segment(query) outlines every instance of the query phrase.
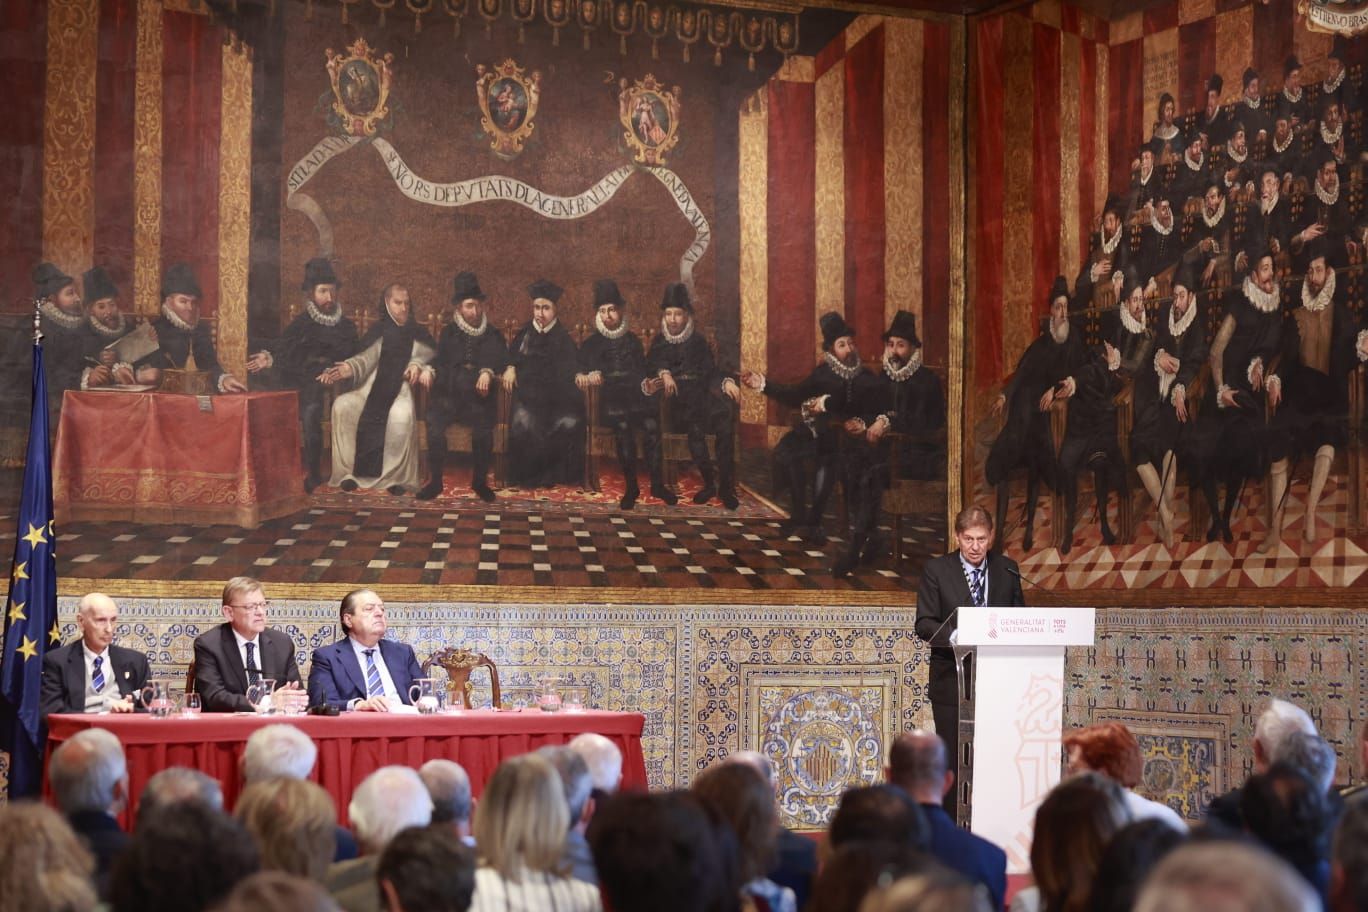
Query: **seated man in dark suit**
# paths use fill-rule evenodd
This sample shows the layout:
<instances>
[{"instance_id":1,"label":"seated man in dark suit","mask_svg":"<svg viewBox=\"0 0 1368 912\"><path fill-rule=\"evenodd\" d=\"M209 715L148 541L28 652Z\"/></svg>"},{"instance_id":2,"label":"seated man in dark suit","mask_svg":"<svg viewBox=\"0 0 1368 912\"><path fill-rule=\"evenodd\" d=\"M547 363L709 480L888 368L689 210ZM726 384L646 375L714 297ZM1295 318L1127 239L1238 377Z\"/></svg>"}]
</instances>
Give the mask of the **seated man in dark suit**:
<instances>
[{"instance_id":1,"label":"seated man in dark suit","mask_svg":"<svg viewBox=\"0 0 1368 912\"><path fill-rule=\"evenodd\" d=\"M925 731L911 731L898 736L890 750L887 777L889 783L902 789L920 804L932 831L929 853L942 863L987 888L994 909L1002 909L1006 885L1006 855L1002 848L957 826L943 808L944 795L954 787L955 775L947 766L944 741L936 734Z\"/></svg>"},{"instance_id":2,"label":"seated man in dark suit","mask_svg":"<svg viewBox=\"0 0 1368 912\"><path fill-rule=\"evenodd\" d=\"M372 590L360 589L347 593L340 606L340 628L348 635L334 644L317 649L313 654L308 689L310 705L328 704L340 710L387 712L394 705L411 704L410 687L423 674L410 645L384 639L387 625L383 601Z\"/></svg>"},{"instance_id":3,"label":"seated man in dark suit","mask_svg":"<svg viewBox=\"0 0 1368 912\"><path fill-rule=\"evenodd\" d=\"M121 828L115 816L122 811L127 802L129 786L125 753L117 737L104 729L92 728L81 731L59 745L52 753L48 773L55 802L76 834L81 838L96 860L95 881L101 897L107 897L108 875L114 859L128 845L129 837Z\"/></svg>"},{"instance_id":4,"label":"seated man in dark suit","mask_svg":"<svg viewBox=\"0 0 1368 912\"><path fill-rule=\"evenodd\" d=\"M259 581L248 577L234 577L223 587L222 608L226 622L198 636L194 641L195 691L200 695L204 712L250 712L256 709L247 697L248 687L264 679L275 680L278 692L298 691L303 683L296 663L294 644L285 633L265 628L269 606Z\"/></svg>"},{"instance_id":5,"label":"seated man in dark suit","mask_svg":"<svg viewBox=\"0 0 1368 912\"><path fill-rule=\"evenodd\" d=\"M147 656L135 650L113 645L119 608L109 596L99 593L89 593L80 600L76 617L82 638L47 653L43 658L41 682L41 712L44 717L51 713L133 712L138 696L150 677Z\"/></svg>"}]
</instances>

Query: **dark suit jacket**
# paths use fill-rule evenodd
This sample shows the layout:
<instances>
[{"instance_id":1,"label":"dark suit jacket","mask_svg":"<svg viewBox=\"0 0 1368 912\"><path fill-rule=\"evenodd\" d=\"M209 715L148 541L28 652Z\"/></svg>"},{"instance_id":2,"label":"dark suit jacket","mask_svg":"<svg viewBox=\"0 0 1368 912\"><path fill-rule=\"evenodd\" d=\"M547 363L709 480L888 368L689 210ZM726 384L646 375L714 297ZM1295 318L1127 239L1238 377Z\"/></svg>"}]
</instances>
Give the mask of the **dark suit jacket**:
<instances>
[{"instance_id":1,"label":"dark suit jacket","mask_svg":"<svg viewBox=\"0 0 1368 912\"><path fill-rule=\"evenodd\" d=\"M972 604L970 589L957 550L927 562L923 569L917 598L916 635L925 641L942 643L957 626L957 619L946 622L958 607ZM1025 602L1019 578L1008 572L1008 567L1015 571L1018 567L1012 559L991 551L985 561L987 572L987 597L989 605L1024 606ZM929 670L928 695L932 704L958 704L958 696L952 649L947 646L932 646Z\"/></svg>"},{"instance_id":2,"label":"dark suit jacket","mask_svg":"<svg viewBox=\"0 0 1368 912\"><path fill-rule=\"evenodd\" d=\"M921 803L921 807L931 828L930 853L944 864L973 881L984 885L991 895L992 908L998 910L1003 908L1006 885L1006 856L1004 850L987 840L957 826L942 805Z\"/></svg>"},{"instance_id":3,"label":"dark suit jacket","mask_svg":"<svg viewBox=\"0 0 1368 912\"><path fill-rule=\"evenodd\" d=\"M349 637L314 651L312 658L308 690L310 705L328 704L345 711L350 700L366 698L366 679ZM411 645L383 639L379 643L380 653L403 702L410 705L409 689L415 679L424 677Z\"/></svg>"},{"instance_id":4,"label":"dark suit jacket","mask_svg":"<svg viewBox=\"0 0 1368 912\"><path fill-rule=\"evenodd\" d=\"M208 712L253 711L245 695L248 684L246 670L230 623L226 622L201 635L194 641L195 667L195 691L200 694L203 711ZM258 660L263 678L275 679L279 688L288 683L303 683L296 663L294 644L285 633L267 628L258 637Z\"/></svg>"},{"instance_id":5,"label":"dark suit jacket","mask_svg":"<svg viewBox=\"0 0 1368 912\"><path fill-rule=\"evenodd\" d=\"M767 875L768 879L794 891L797 909L802 910L806 905L818 870L817 855L817 840L795 833L786 827L781 827L776 852L776 862Z\"/></svg>"},{"instance_id":6,"label":"dark suit jacket","mask_svg":"<svg viewBox=\"0 0 1368 912\"><path fill-rule=\"evenodd\" d=\"M51 651L44 656L41 679L41 712L44 717L51 713L83 713L85 708L86 670L81 639ZM149 665L147 657L138 651L111 644L108 650L107 680L117 684L119 695L138 694L147 683L149 676Z\"/></svg>"},{"instance_id":7,"label":"dark suit jacket","mask_svg":"<svg viewBox=\"0 0 1368 912\"><path fill-rule=\"evenodd\" d=\"M73 830L82 840L96 859L95 881L100 896L106 899L109 874L114 861L130 842L130 836L122 830L116 820L109 814L97 811L79 811L70 815L67 819Z\"/></svg>"}]
</instances>

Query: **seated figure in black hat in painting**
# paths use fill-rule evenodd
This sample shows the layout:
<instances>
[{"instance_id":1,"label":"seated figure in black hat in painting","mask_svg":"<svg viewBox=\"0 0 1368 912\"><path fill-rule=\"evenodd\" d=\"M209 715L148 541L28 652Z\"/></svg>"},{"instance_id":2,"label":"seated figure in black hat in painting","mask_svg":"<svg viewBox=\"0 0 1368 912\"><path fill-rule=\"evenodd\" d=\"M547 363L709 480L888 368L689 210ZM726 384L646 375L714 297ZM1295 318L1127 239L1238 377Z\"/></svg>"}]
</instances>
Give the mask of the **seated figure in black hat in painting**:
<instances>
[{"instance_id":1,"label":"seated figure in black hat in painting","mask_svg":"<svg viewBox=\"0 0 1368 912\"><path fill-rule=\"evenodd\" d=\"M1050 292L1050 311L1040 334L1024 352L1009 382L994 404L994 415L1007 414L1002 429L992 445L986 462L985 478L997 490L997 516L1007 516L1009 475L1015 468L1024 467L1027 472L1026 512L1023 548L1029 551L1033 546L1033 524L1040 480L1044 480L1053 487L1058 485L1056 460L1050 434L1049 412L1056 398L1065 399L1072 395L1076 387L1075 376L1086 362L1088 354L1081 330L1071 324L1069 289L1065 277L1056 276ZM1079 302L1086 309L1087 300Z\"/></svg>"},{"instance_id":2,"label":"seated figure in black hat in painting","mask_svg":"<svg viewBox=\"0 0 1368 912\"><path fill-rule=\"evenodd\" d=\"M1205 95L1205 107L1197 118L1196 129L1205 136L1208 149L1226 144L1230 135L1231 123L1230 113L1221 106L1221 96L1224 86L1224 79L1218 74L1213 74L1207 81Z\"/></svg>"},{"instance_id":3,"label":"seated figure in black hat in painting","mask_svg":"<svg viewBox=\"0 0 1368 912\"><path fill-rule=\"evenodd\" d=\"M224 371L218 360L212 331L209 323L200 319L199 306L202 292L190 267L182 262L169 267L163 279L161 291L163 298L161 314L152 322L160 345L159 368L184 368L192 355L197 368L208 373L214 385L220 393L245 393L247 388L231 374Z\"/></svg>"},{"instance_id":4,"label":"seated figure in black hat in painting","mask_svg":"<svg viewBox=\"0 0 1368 912\"><path fill-rule=\"evenodd\" d=\"M1177 221L1181 222L1181 214L1188 199L1201 196L1212 173L1211 162L1206 150L1205 139L1199 131L1193 130L1184 141L1184 150L1175 168L1174 176L1168 187L1167 197L1180 217Z\"/></svg>"},{"instance_id":5,"label":"seated figure in black hat in painting","mask_svg":"<svg viewBox=\"0 0 1368 912\"><path fill-rule=\"evenodd\" d=\"M1322 239L1329 249L1343 253L1355 250L1357 245L1352 236L1352 221L1349 208L1348 187L1341 179L1336 161L1330 153L1323 151L1316 167L1309 192L1303 199L1300 223L1296 225L1288 246L1293 255L1300 255L1305 245L1315 240Z\"/></svg>"},{"instance_id":6,"label":"seated figure in black hat in painting","mask_svg":"<svg viewBox=\"0 0 1368 912\"><path fill-rule=\"evenodd\" d=\"M695 504L704 504L716 496L726 508L734 510L740 505L736 495L734 439L739 402L739 388L735 380L719 371L707 340L696 331L690 290L683 283L672 283L666 287L662 300L662 329L652 339L647 358L647 370L652 376L643 389L649 395L660 393L674 400L674 427L685 431L690 454L703 479L703 488L692 497ZM716 466L709 454L705 438L708 433L715 434Z\"/></svg>"},{"instance_id":7,"label":"seated figure in black hat in painting","mask_svg":"<svg viewBox=\"0 0 1368 912\"><path fill-rule=\"evenodd\" d=\"M1229 124L1228 136L1221 159L1216 165L1222 193L1232 195L1239 191L1250 197L1254 197L1258 175L1257 170L1258 164L1251 156L1246 129L1242 122L1234 121Z\"/></svg>"},{"instance_id":8,"label":"seated figure in black hat in painting","mask_svg":"<svg viewBox=\"0 0 1368 912\"><path fill-rule=\"evenodd\" d=\"M271 350L261 350L248 360L248 372L257 373L275 367L283 385L298 391L306 491L311 492L322 482L321 455L326 384L320 378L328 368L355 355L358 349L357 331L354 322L343 315L340 303L341 282L327 258L315 258L306 263L301 288L304 294L304 310L289 325Z\"/></svg>"},{"instance_id":9,"label":"seated figure in black hat in painting","mask_svg":"<svg viewBox=\"0 0 1368 912\"><path fill-rule=\"evenodd\" d=\"M1167 195L1160 195L1151 211L1149 222L1141 231L1139 254L1132 269L1139 275L1148 277L1146 292L1151 294L1156 290L1158 278L1174 267L1182 255L1181 234L1181 224Z\"/></svg>"},{"instance_id":10,"label":"seated figure in black hat in painting","mask_svg":"<svg viewBox=\"0 0 1368 912\"><path fill-rule=\"evenodd\" d=\"M493 437L497 414L497 379L509 364L507 347L502 332L490 326L484 303L486 299L475 274L467 271L456 274L452 299L455 308L450 322L441 333L435 365L437 374L426 417L429 480L416 496L424 500L435 498L443 491L443 475L447 453L446 430L451 423L466 425L471 431L472 449L471 490L486 503L496 499L486 480L493 455Z\"/></svg>"},{"instance_id":11,"label":"seated figure in black hat in painting","mask_svg":"<svg viewBox=\"0 0 1368 912\"><path fill-rule=\"evenodd\" d=\"M48 391L49 408L54 430L64 391L70 389L79 389L84 365L84 318L81 296L74 279L53 264L45 261L34 269L32 276L39 305L41 331L43 335L44 365Z\"/></svg>"},{"instance_id":12,"label":"seated figure in black hat in painting","mask_svg":"<svg viewBox=\"0 0 1368 912\"><path fill-rule=\"evenodd\" d=\"M862 366L851 328L840 313L825 313L820 319L823 349L822 361L800 383L777 383L750 369L741 372L744 385L796 410L793 428L778 443L774 455L782 484L788 486L792 506L790 518L780 528L785 535L797 532L812 544L825 544L822 521L826 503L836 484L839 437L831 419L846 420L866 414L877 398L878 388L876 378Z\"/></svg>"},{"instance_id":13,"label":"seated figure in black hat in painting","mask_svg":"<svg viewBox=\"0 0 1368 912\"><path fill-rule=\"evenodd\" d=\"M581 390L593 386L601 388L599 421L605 426L613 428L619 462L625 478L625 490L619 506L626 511L632 509L640 495L637 473L637 430L641 432L644 453L650 475L652 495L670 505L677 503L677 496L663 482L659 423L654 403L643 393L647 374L645 356L640 339L630 331L625 312L627 305L613 279L600 279L594 284L595 332L583 341L579 350L579 367L574 381Z\"/></svg>"},{"instance_id":14,"label":"seated figure in black hat in painting","mask_svg":"<svg viewBox=\"0 0 1368 912\"><path fill-rule=\"evenodd\" d=\"M1297 57L1293 55L1288 57L1285 63L1283 88L1278 98L1278 107L1288 115L1293 131L1301 132L1308 128L1313 119L1313 113L1310 101L1301 84L1302 67Z\"/></svg>"},{"instance_id":15,"label":"seated figure in black hat in painting","mask_svg":"<svg viewBox=\"0 0 1368 912\"><path fill-rule=\"evenodd\" d=\"M1333 39L1332 47L1326 58L1326 75L1320 87L1320 98L1323 103L1326 98L1333 97L1339 102L1341 110L1345 117L1358 110L1358 92L1348 74L1347 41L1343 36L1336 34Z\"/></svg>"},{"instance_id":16,"label":"seated figure in black hat in painting","mask_svg":"<svg viewBox=\"0 0 1368 912\"><path fill-rule=\"evenodd\" d=\"M1234 209L1222 191L1222 178L1214 175L1209 179L1188 243L1188 248L1182 257L1181 264L1195 267L1200 273L1201 288L1209 287L1217 281L1219 270L1229 269L1231 265L1231 239L1233 235ZM1200 289L1193 288L1194 293Z\"/></svg>"},{"instance_id":17,"label":"seated figure in black hat in painting","mask_svg":"<svg viewBox=\"0 0 1368 912\"><path fill-rule=\"evenodd\" d=\"M1182 138L1180 128L1175 124L1176 102L1171 94L1164 92L1158 102L1158 121L1154 124L1152 135L1148 145L1159 164L1166 164L1182 154Z\"/></svg>"},{"instance_id":18,"label":"seated figure in black hat in painting","mask_svg":"<svg viewBox=\"0 0 1368 912\"><path fill-rule=\"evenodd\" d=\"M548 487L563 483L578 483L582 480L583 438L583 401L574 381L577 362L576 344L557 317L557 305L564 289L543 278L529 286L533 315L515 337L510 347L510 364L504 372L504 385L515 392L509 432L509 467L511 484L526 488Z\"/></svg>"},{"instance_id":19,"label":"seated figure in black hat in painting","mask_svg":"<svg viewBox=\"0 0 1368 912\"><path fill-rule=\"evenodd\" d=\"M1311 151L1308 157L1311 163L1310 167L1314 168L1324 161L1326 154L1333 158L1344 173L1358 160L1358 149L1351 141L1342 106L1338 98L1332 95L1322 99L1320 109L1321 113L1318 125L1312 134Z\"/></svg>"},{"instance_id":20,"label":"seated figure in black hat in painting","mask_svg":"<svg viewBox=\"0 0 1368 912\"><path fill-rule=\"evenodd\" d=\"M1119 197L1109 196L1106 200L1098 228L1091 233L1089 257L1083 263L1075 284L1075 295L1080 309L1088 309L1094 305L1097 291L1108 288L1119 298L1121 281L1126 267L1132 258L1128 225L1125 220L1125 204Z\"/></svg>"},{"instance_id":21,"label":"seated figure in black hat in painting","mask_svg":"<svg viewBox=\"0 0 1368 912\"><path fill-rule=\"evenodd\" d=\"M82 327L84 364L80 382L82 390L109 384L157 383L161 372L146 359L133 364L118 361L115 353L107 348L135 329L135 324L120 311L118 305L118 289L104 268L97 265L83 275L83 280L87 319Z\"/></svg>"},{"instance_id":22,"label":"seated figure in black hat in painting","mask_svg":"<svg viewBox=\"0 0 1368 912\"><path fill-rule=\"evenodd\" d=\"M1245 124L1251 142L1257 142L1260 135L1269 136L1272 123L1272 113L1262 97L1261 80L1258 72L1251 67L1246 69L1242 78L1242 94L1236 105L1232 116Z\"/></svg>"}]
</instances>

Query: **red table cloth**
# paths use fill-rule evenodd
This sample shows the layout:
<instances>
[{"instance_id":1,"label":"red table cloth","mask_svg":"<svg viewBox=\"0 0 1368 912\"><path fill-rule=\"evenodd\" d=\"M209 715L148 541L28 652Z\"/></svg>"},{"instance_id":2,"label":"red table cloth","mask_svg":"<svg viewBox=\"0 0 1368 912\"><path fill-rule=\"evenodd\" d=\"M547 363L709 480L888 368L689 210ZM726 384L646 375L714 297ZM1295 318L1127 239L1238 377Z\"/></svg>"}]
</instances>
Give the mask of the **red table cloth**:
<instances>
[{"instance_id":1,"label":"red table cloth","mask_svg":"<svg viewBox=\"0 0 1368 912\"><path fill-rule=\"evenodd\" d=\"M130 828L142 789L152 775L168 766L186 766L201 770L222 783L226 807L232 808L241 789L239 762L249 735L264 725L285 722L304 730L318 745L318 760L311 777L334 797L340 822L346 825L349 800L355 787L376 768L397 764L416 768L432 758L457 760L468 772L476 796L501 760L549 745L560 745L585 732L595 732L612 740L623 753L623 788L648 788L641 738L645 720L643 714L599 711L548 713L537 710L496 711L480 710L436 715L347 713L337 717L216 714L158 719L143 715L55 714L48 717L49 751L84 728L101 727L118 736L127 754L131 801L120 822Z\"/></svg>"},{"instance_id":2,"label":"red table cloth","mask_svg":"<svg viewBox=\"0 0 1368 912\"><path fill-rule=\"evenodd\" d=\"M297 512L305 507L297 397L293 391L198 397L168 393L92 392L67 391L64 395L54 458L54 504L58 520L118 520L142 523L230 523L251 528L266 520Z\"/></svg>"}]
</instances>

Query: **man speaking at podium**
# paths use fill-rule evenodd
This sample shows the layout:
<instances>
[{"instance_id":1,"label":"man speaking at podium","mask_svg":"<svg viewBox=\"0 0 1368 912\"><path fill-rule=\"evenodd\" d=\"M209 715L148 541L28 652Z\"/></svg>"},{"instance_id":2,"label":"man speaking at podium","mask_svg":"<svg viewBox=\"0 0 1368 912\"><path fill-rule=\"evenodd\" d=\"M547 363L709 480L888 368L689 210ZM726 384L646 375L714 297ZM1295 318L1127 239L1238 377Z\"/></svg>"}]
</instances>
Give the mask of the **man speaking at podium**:
<instances>
[{"instance_id":1,"label":"man speaking at podium","mask_svg":"<svg viewBox=\"0 0 1368 912\"><path fill-rule=\"evenodd\" d=\"M1017 564L1009 558L991 551L994 539L993 517L986 509L971 505L958 513L954 525L957 550L927 562L923 569L917 598L916 635L930 644L928 688L936 731L945 742L952 769L956 769L958 753L958 690L951 638L957 627L957 612L962 605L1025 606ZM946 796L947 811L954 817L956 789L951 789Z\"/></svg>"}]
</instances>

